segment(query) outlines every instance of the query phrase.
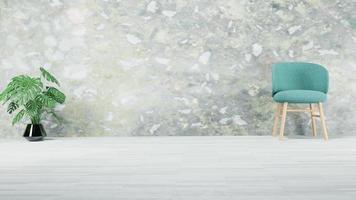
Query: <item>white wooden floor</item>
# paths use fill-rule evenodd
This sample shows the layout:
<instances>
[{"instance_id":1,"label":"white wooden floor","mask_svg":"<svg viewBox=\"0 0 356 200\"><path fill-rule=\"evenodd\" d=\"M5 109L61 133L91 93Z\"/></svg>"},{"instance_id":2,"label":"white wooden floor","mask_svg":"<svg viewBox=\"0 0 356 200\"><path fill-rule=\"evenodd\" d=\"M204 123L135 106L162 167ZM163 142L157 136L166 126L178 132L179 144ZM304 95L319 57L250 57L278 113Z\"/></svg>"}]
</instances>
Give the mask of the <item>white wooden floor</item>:
<instances>
[{"instance_id":1,"label":"white wooden floor","mask_svg":"<svg viewBox=\"0 0 356 200\"><path fill-rule=\"evenodd\" d=\"M103 200L107 199L130 200L236 200L252 199L265 200L291 200L330 199L335 200L356 199L356 137L347 137L332 139L327 143L320 139L289 139L283 141L267 136L248 136L244 137L167 137L95 138L55 138L41 142L30 143L24 140L0 140L0 200L16 199L37 200L41 199L48 200Z\"/></svg>"}]
</instances>

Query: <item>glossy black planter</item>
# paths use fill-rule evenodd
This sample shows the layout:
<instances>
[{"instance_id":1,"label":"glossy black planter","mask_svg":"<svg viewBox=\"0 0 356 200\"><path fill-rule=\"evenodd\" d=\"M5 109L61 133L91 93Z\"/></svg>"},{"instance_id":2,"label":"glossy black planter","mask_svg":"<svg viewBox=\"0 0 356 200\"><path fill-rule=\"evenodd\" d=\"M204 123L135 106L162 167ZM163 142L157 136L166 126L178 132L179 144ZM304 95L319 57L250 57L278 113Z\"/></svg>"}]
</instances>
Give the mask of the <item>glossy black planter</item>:
<instances>
[{"instance_id":1,"label":"glossy black planter","mask_svg":"<svg viewBox=\"0 0 356 200\"><path fill-rule=\"evenodd\" d=\"M23 137L30 141L39 141L43 140L46 135L47 137L45 129L43 128L42 124L28 124L24 133Z\"/></svg>"}]
</instances>

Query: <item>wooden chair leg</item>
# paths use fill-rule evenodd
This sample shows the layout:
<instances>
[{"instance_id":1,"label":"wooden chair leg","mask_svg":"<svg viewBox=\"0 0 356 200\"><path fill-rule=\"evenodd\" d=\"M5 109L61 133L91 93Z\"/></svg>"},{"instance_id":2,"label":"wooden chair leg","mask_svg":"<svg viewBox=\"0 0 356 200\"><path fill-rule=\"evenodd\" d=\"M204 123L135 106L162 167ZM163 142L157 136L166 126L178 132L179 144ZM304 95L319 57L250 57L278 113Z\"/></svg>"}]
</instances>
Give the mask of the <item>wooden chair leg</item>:
<instances>
[{"instance_id":1,"label":"wooden chair leg","mask_svg":"<svg viewBox=\"0 0 356 200\"><path fill-rule=\"evenodd\" d=\"M310 112L311 116L312 132L314 137L318 136L317 135L316 126L316 122L314 114L315 114L314 110L313 106L314 108L313 104L310 104Z\"/></svg>"},{"instance_id":2,"label":"wooden chair leg","mask_svg":"<svg viewBox=\"0 0 356 200\"><path fill-rule=\"evenodd\" d=\"M328 136L325 120L325 115L324 115L322 103L320 103L318 104L319 110L321 123L323 131L324 139L327 140L328 140Z\"/></svg>"},{"instance_id":3,"label":"wooden chair leg","mask_svg":"<svg viewBox=\"0 0 356 200\"><path fill-rule=\"evenodd\" d=\"M281 121L280 134L280 139L283 139L284 135L284 131L286 118L288 103L287 102L283 103L283 104Z\"/></svg>"},{"instance_id":4,"label":"wooden chair leg","mask_svg":"<svg viewBox=\"0 0 356 200\"><path fill-rule=\"evenodd\" d=\"M276 136L276 132L277 128L280 115L280 111L282 109L280 109L281 107L279 103L277 103L274 117L274 123L272 132L272 136L274 137Z\"/></svg>"}]
</instances>

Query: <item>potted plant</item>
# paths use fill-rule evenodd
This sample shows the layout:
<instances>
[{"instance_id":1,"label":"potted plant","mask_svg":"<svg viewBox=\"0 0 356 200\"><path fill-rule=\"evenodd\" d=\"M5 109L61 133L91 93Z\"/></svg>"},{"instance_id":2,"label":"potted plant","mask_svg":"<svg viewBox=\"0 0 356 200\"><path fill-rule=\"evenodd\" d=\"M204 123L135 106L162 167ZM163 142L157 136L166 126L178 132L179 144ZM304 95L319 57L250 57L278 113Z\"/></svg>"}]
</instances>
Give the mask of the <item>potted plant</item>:
<instances>
[{"instance_id":1,"label":"potted plant","mask_svg":"<svg viewBox=\"0 0 356 200\"><path fill-rule=\"evenodd\" d=\"M36 141L41 140L47 135L41 123L42 116L46 113L53 115L56 119L60 118L55 114L54 109L57 104L62 104L65 102L66 96L53 85L60 86L58 80L51 74L43 68L40 68L41 73L41 77L32 77L25 75L20 75L12 78L10 82L0 94L0 102L7 105L7 111L9 114L13 114L17 111L16 115L13 118L12 123L13 125L19 122L24 118L29 119L31 123L27 125L26 129L23 136L30 141ZM45 86L45 80L47 84Z\"/></svg>"}]
</instances>

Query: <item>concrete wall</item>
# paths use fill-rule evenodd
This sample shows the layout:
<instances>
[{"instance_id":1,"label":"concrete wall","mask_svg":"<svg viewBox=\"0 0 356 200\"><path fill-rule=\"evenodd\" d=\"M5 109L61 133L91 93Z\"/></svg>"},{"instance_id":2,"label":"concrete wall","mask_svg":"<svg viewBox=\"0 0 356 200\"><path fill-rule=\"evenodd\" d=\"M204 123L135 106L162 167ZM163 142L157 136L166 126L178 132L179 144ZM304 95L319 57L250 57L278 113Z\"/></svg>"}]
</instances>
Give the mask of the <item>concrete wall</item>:
<instances>
[{"instance_id":1,"label":"concrete wall","mask_svg":"<svg viewBox=\"0 0 356 200\"><path fill-rule=\"evenodd\" d=\"M113 136L162 135L263 135L270 134L274 109L271 97L271 63L281 61L302 61L315 62L326 66L330 73L330 94L325 108L330 135L356 134L356 75L356 2L352 0L337 1L333 0L194 0L47 0L0 0L0 90L4 87L11 77L18 74L38 74L38 68L43 66L57 76L68 98L66 105L56 108L65 121L63 125L56 125L50 117L43 121L49 135L70 136L95 136L108 135ZM286 134L310 134L310 116L290 114L287 120ZM5 107L0 108L0 137L16 137L22 134L24 124L11 127L9 115L5 113Z\"/></svg>"}]
</instances>

